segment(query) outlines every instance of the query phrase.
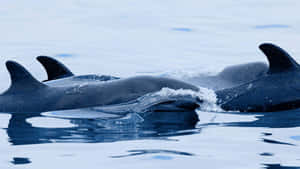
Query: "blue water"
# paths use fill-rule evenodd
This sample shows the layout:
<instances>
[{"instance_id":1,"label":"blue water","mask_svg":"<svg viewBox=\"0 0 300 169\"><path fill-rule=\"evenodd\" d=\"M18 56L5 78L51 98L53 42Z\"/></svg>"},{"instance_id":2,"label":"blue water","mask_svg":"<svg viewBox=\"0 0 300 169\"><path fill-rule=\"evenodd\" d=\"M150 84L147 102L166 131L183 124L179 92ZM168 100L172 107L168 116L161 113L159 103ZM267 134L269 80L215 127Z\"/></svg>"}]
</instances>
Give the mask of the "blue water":
<instances>
[{"instance_id":1,"label":"blue water","mask_svg":"<svg viewBox=\"0 0 300 169\"><path fill-rule=\"evenodd\" d=\"M176 31L189 32L191 32L193 30L189 28L174 28L171 30Z\"/></svg>"},{"instance_id":2,"label":"blue water","mask_svg":"<svg viewBox=\"0 0 300 169\"><path fill-rule=\"evenodd\" d=\"M272 24L268 25L258 25L254 27L257 29L265 29L280 28L288 28L291 26L287 25L275 24Z\"/></svg>"},{"instance_id":3,"label":"blue water","mask_svg":"<svg viewBox=\"0 0 300 169\"><path fill-rule=\"evenodd\" d=\"M263 42L272 42L286 49L300 63L299 32L300 18L297 14L300 7L300 2L296 0L282 0L210 1L198 1L194 0L180 1L142 1L124 0L120 1L72 0L40 2L29 0L27 1L2 1L0 7L0 18L1 22L0 35L0 90L3 91L9 87L9 77L4 64L6 60L15 60L21 63L39 80L46 80L46 74L35 59L36 56L45 55L53 56L62 61L76 74L85 74L94 73L124 77L139 75L169 76L181 79L188 77L192 79L200 74L211 75L216 74L227 66L256 61L266 62L265 57L258 50L257 46ZM0 114L0 168L28 168L37 169L70 168L74 169L91 168L121 169L160 168L243 168L293 169L300 168L300 115L299 110L283 112L259 113L221 112L198 110L199 122L195 125L168 124L134 123L123 125L119 123L103 123L103 120L80 118L60 118L34 114ZM164 121L182 115L177 113L164 116Z\"/></svg>"}]
</instances>

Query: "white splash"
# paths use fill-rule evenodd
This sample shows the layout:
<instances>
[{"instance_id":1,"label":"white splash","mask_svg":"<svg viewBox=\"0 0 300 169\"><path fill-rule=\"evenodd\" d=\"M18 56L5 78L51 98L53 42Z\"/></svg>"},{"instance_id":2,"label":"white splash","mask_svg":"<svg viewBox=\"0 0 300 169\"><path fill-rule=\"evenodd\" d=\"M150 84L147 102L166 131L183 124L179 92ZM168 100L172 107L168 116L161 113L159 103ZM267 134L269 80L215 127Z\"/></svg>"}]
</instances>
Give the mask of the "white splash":
<instances>
[{"instance_id":1,"label":"white splash","mask_svg":"<svg viewBox=\"0 0 300 169\"><path fill-rule=\"evenodd\" d=\"M152 96L156 95L159 96L165 97L184 96L190 96L199 100L200 110L205 111L209 111L218 112L223 110L216 104L217 100L217 99L216 95L214 91L210 89L200 87L198 92L192 90L186 89L180 89L176 90L168 88L164 88L160 90L160 91L153 94Z\"/></svg>"}]
</instances>

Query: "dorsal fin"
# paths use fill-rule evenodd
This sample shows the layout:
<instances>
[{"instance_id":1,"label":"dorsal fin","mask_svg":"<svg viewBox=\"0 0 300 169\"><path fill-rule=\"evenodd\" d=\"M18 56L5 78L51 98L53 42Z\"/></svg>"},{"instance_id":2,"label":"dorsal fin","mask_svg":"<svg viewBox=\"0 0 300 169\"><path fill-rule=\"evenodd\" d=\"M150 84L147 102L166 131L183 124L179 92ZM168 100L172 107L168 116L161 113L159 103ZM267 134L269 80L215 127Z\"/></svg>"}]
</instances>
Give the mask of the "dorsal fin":
<instances>
[{"instance_id":1,"label":"dorsal fin","mask_svg":"<svg viewBox=\"0 0 300 169\"><path fill-rule=\"evenodd\" d=\"M47 87L46 85L42 83L37 80L21 65L16 62L12 61L7 61L6 64L6 66L10 74L11 82L11 84L8 90L3 93L3 95L8 94L14 94L27 92L31 92L36 90L39 89Z\"/></svg>"},{"instance_id":2,"label":"dorsal fin","mask_svg":"<svg viewBox=\"0 0 300 169\"><path fill-rule=\"evenodd\" d=\"M299 66L297 62L285 51L281 48L273 44L269 43L264 43L259 46L260 50L266 55L269 62L269 68L268 72L269 74L282 72L286 71L299 69Z\"/></svg>"},{"instance_id":3,"label":"dorsal fin","mask_svg":"<svg viewBox=\"0 0 300 169\"><path fill-rule=\"evenodd\" d=\"M38 56L37 59L43 66L47 72L48 78L47 80L44 81L48 81L62 78L67 77L74 76L74 74L63 64L55 59L48 56Z\"/></svg>"}]
</instances>

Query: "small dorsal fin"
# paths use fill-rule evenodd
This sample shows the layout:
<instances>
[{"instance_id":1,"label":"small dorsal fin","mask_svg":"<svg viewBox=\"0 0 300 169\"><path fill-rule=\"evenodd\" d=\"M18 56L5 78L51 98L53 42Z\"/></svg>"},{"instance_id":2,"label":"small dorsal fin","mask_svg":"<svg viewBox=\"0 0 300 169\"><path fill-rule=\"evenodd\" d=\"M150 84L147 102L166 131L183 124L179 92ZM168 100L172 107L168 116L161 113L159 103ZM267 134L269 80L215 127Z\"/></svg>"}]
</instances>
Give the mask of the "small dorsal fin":
<instances>
[{"instance_id":1,"label":"small dorsal fin","mask_svg":"<svg viewBox=\"0 0 300 169\"><path fill-rule=\"evenodd\" d=\"M44 81L48 81L62 78L67 77L74 76L74 74L63 64L55 59L48 56L38 56L37 59L43 66L47 72L48 78L47 80Z\"/></svg>"},{"instance_id":2,"label":"small dorsal fin","mask_svg":"<svg viewBox=\"0 0 300 169\"><path fill-rule=\"evenodd\" d=\"M40 82L36 79L21 65L16 62L12 61L7 61L6 64L6 66L10 74L11 82L11 84L8 90L3 93L3 95L8 94L15 94L19 93L30 92L34 91L38 89L47 87L46 85Z\"/></svg>"},{"instance_id":3,"label":"small dorsal fin","mask_svg":"<svg viewBox=\"0 0 300 169\"><path fill-rule=\"evenodd\" d=\"M264 43L259 46L260 50L266 55L269 62L269 68L268 72L269 74L282 72L285 71L300 69L298 64L286 51L279 47L273 44L269 43Z\"/></svg>"}]
</instances>

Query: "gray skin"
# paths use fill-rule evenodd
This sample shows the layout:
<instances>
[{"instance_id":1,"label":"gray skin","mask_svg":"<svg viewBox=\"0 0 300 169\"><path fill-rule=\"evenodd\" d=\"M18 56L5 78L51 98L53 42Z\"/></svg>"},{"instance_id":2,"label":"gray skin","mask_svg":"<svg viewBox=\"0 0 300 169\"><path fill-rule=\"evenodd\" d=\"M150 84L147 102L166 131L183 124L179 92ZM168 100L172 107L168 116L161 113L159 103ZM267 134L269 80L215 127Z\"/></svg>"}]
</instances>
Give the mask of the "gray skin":
<instances>
[{"instance_id":1,"label":"gray skin","mask_svg":"<svg viewBox=\"0 0 300 169\"><path fill-rule=\"evenodd\" d=\"M200 86L208 88L214 90L220 90L222 89L235 87L243 84L257 79L263 76L267 73L268 69L268 65L262 62L255 62L251 63L248 63L230 66L226 68L216 75L211 76L209 75L199 75L199 76L186 79L186 81L187 81L198 86Z\"/></svg>"},{"instance_id":2,"label":"gray skin","mask_svg":"<svg viewBox=\"0 0 300 169\"><path fill-rule=\"evenodd\" d=\"M218 103L224 110L233 111L258 111L262 112L286 110L298 108L300 107L300 81L299 83L300 75L300 67L289 54L279 47L275 46L275 45L266 43L259 46L264 53L269 61L269 68L266 64L257 62L233 66L226 68L216 76L208 76L197 79L196 84L205 87L214 88L212 89L228 88L221 90L217 90L216 93L218 99ZM77 77L73 76L71 84L74 83ZM62 84L66 84L66 79L62 80ZM82 76L86 78L88 76ZM58 85L57 81L55 84Z\"/></svg>"},{"instance_id":3,"label":"gray skin","mask_svg":"<svg viewBox=\"0 0 300 169\"><path fill-rule=\"evenodd\" d=\"M69 70L64 64L53 58L48 56L38 56L37 59L42 65L47 73L48 78L42 82L48 82L54 80L61 79L65 78L65 81L58 81L61 83L75 83L79 81L106 81L111 80L120 79L120 78L112 76L106 75L94 75L96 74L85 75L75 76L74 73ZM74 77L72 78L66 78L68 77Z\"/></svg>"},{"instance_id":4,"label":"gray skin","mask_svg":"<svg viewBox=\"0 0 300 169\"><path fill-rule=\"evenodd\" d=\"M264 75L257 79L239 86L227 89L217 91L218 104L225 110L229 110L246 112L260 112L277 111L293 109L300 107L300 67L292 57L282 49L279 47L269 43L266 43L259 46L259 47L264 53L266 55L269 62L269 67L268 71Z\"/></svg>"},{"instance_id":5,"label":"gray skin","mask_svg":"<svg viewBox=\"0 0 300 169\"><path fill-rule=\"evenodd\" d=\"M174 79L146 76L135 77L129 78L119 79L108 81L77 81L77 83L59 83L60 80L65 80L65 78L42 83L37 80L21 65L13 61L8 61L6 65L11 77L11 85L9 89L0 96L0 112L41 112L57 110L75 109L80 108L100 106L124 103L135 99L148 93L156 92L165 87L173 89L188 89L198 91L198 87Z\"/></svg>"},{"instance_id":6,"label":"gray skin","mask_svg":"<svg viewBox=\"0 0 300 169\"><path fill-rule=\"evenodd\" d=\"M196 77L184 79L187 81L198 86L204 87L215 90L234 87L256 79L266 74L268 70L268 65L262 62L255 62L251 63L241 64L227 67L215 76L204 75L200 75ZM83 75L77 76L68 69L64 64L57 60L51 57L47 56L38 56L37 59L43 66L47 73L49 79L43 80L48 82L52 80L61 79L65 79L58 82L63 85L71 83L75 83L85 81L108 81L110 80L121 79L118 77L107 75ZM74 77L72 78L65 78L67 77Z\"/></svg>"}]
</instances>

